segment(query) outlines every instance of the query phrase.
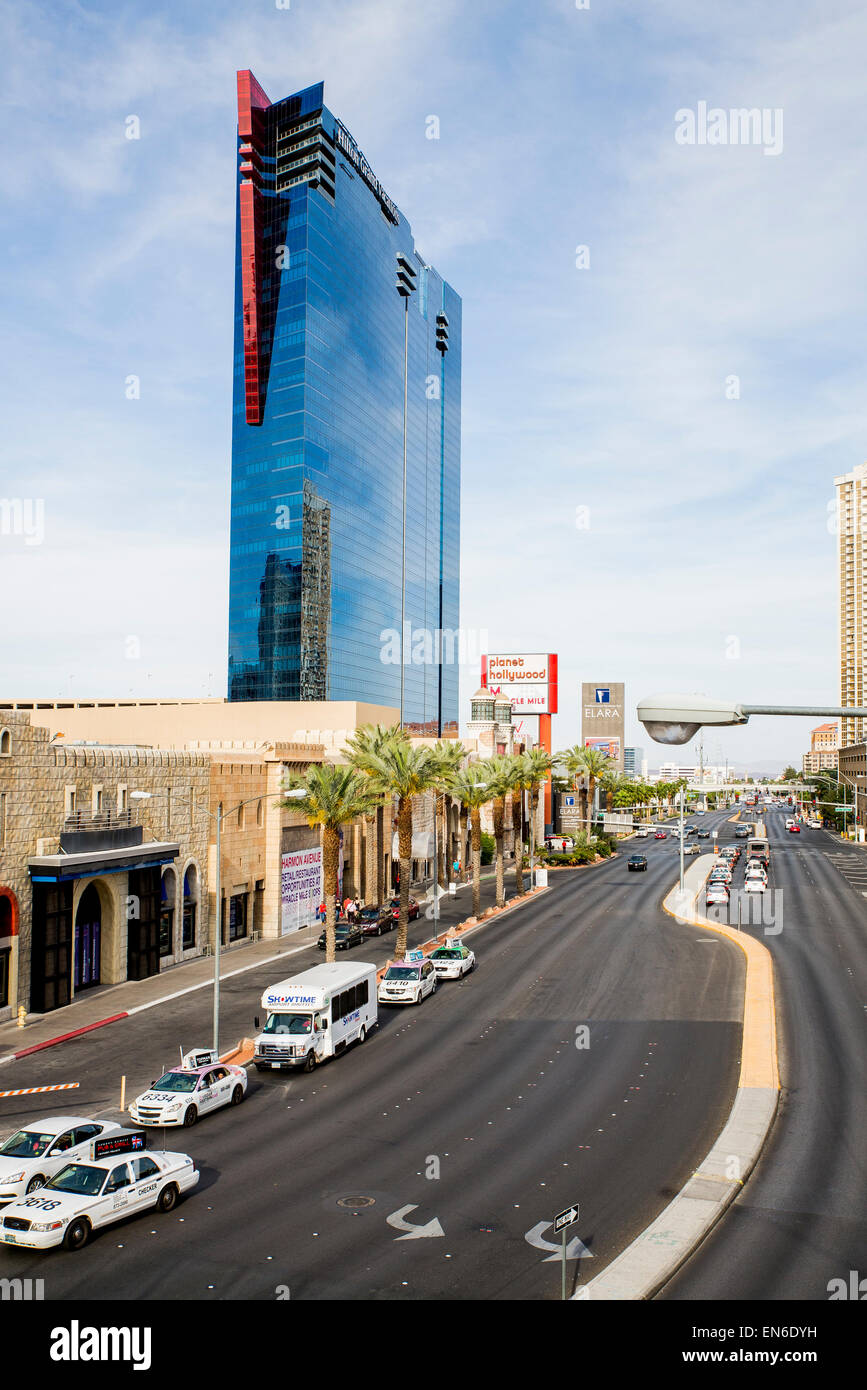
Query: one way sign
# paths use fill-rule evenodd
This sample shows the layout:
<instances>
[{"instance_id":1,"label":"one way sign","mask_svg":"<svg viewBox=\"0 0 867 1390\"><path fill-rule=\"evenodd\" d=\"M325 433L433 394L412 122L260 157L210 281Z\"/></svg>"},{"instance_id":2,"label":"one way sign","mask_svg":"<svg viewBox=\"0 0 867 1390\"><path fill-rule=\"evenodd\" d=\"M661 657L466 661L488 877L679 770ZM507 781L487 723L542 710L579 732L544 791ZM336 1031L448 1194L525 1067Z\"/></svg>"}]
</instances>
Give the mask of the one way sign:
<instances>
[{"instance_id":1,"label":"one way sign","mask_svg":"<svg viewBox=\"0 0 867 1390\"><path fill-rule=\"evenodd\" d=\"M579 1205L576 1203L563 1211L556 1216L554 1222L554 1233L556 1234L563 1230L577 1221L579 1217Z\"/></svg>"}]
</instances>

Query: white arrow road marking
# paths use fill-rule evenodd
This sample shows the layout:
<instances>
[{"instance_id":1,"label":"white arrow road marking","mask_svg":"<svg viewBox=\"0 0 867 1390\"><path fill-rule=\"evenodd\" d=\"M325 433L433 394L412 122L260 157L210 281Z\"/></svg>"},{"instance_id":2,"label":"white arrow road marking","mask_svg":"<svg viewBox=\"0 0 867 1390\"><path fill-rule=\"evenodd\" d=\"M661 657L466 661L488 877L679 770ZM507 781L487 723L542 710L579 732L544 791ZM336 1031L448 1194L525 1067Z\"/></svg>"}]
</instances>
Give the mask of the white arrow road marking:
<instances>
[{"instance_id":1,"label":"white arrow road marking","mask_svg":"<svg viewBox=\"0 0 867 1390\"><path fill-rule=\"evenodd\" d=\"M417 1204L409 1204L389 1215L386 1219L389 1226L407 1233L395 1238L399 1240L414 1239L422 1237L441 1237L445 1235L438 1219L434 1218L423 1226L415 1226L405 1220L406 1216L417 1209Z\"/></svg>"},{"instance_id":2,"label":"white arrow road marking","mask_svg":"<svg viewBox=\"0 0 867 1390\"><path fill-rule=\"evenodd\" d=\"M532 1246L541 1250L549 1250L555 1253L547 1257L544 1262L552 1262L562 1258L562 1245L553 1243L542 1239L542 1232L551 1227L551 1222L542 1221L525 1234L525 1240ZM574 1237L567 1242L566 1255L567 1260L593 1257L592 1252L587 1249L579 1238Z\"/></svg>"}]
</instances>

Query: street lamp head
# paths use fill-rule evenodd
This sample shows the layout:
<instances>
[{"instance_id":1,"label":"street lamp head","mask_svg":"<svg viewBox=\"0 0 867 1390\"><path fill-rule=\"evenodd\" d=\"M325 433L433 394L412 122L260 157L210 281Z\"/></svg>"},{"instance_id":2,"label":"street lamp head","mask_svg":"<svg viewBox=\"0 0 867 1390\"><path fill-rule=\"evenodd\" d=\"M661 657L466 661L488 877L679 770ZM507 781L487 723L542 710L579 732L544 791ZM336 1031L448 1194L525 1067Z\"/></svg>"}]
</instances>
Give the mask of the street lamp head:
<instances>
[{"instance_id":1,"label":"street lamp head","mask_svg":"<svg viewBox=\"0 0 867 1390\"><path fill-rule=\"evenodd\" d=\"M638 703L637 716L652 739L660 743L670 745L687 744L704 725L723 726L747 723L748 716L738 704L692 695L661 694L645 698Z\"/></svg>"},{"instance_id":2,"label":"street lamp head","mask_svg":"<svg viewBox=\"0 0 867 1390\"><path fill-rule=\"evenodd\" d=\"M152 799L153 794L149 792L136 790L130 793L130 799L138 800L143 799Z\"/></svg>"}]
</instances>

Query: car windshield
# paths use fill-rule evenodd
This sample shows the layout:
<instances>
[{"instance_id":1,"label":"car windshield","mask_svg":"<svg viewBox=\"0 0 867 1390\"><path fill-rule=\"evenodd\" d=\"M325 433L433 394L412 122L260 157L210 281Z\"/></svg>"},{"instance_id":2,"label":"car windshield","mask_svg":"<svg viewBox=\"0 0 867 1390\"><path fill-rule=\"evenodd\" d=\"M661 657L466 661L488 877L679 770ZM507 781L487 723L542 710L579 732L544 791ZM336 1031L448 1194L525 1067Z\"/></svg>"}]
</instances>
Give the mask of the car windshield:
<instances>
[{"instance_id":1,"label":"car windshield","mask_svg":"<svg viewBox=\"0 0 867 1390\"><path fill-rule=\"evenodd\" d=\"M362 920L376 920L380 914L380 909L376 907L368 907L361 910L360 916Z\"/></svg>"},{"instance_id":2,"label":"car windshield","mask_svg":"<svg viewBox=\"0 0 867 1390\"><path fill-rule=\"evenodd\" d=\"M64 1167L51 1179L45 1184L45 1188L93 1197L99 1194L108 1175L106 1169L77 1164L69 1164Z\"/></svg>"},{"instance_id":3,"label":"car windshield","mask_svg":"<svg viewBox=\"0 0 867 1390\"><path fill-rule=\"evenodd\" d=\"M309 1034L312 1030L312 1014L281 1013L269 1015L263 1032L273 1034Z\"/></svg>"},{"instance_id":4,"label":"car windshield","mask_svg":"<svg viewBox=\"0 0 867 1390\"><path fill-rule=\"evenodd\" d=\"M170 1072L163 1075L153 1086L152 1090L174 1092L192 1092L196 1087L199 1077L197 1073Z\"/></svg>"},{"instance_id":5,"label":"car windshield","mask_svg":"<svg viewBox=\"0 0 867 1390\"><path fill-rule=\"evenodd\" d=\"M392 966L386 972L385 979L398 981L419 979L420 966Z\"/></svg>"},{"instance_id":6,"label":"car windshield","mask_svg":"<svg viewBox=\"0 0 867 1390\"><path fill-rule=\"evenodd\" d=\"M52 1134L43 1134L38 1132L25 1130L15 1133L0 1146L0 1155L18 1158L36 1158L42 1155L56 1136Z\"/></svg>"},{"instance_id":7,"label":"car windshield","mask_svg":"<svg viewBox=\"0 0 867 1390\"><path fill-rule=\"evenodd\" d=\"M443 960L462 959L463 953L457 949L444 949L440 948L433 952L431 958L434 960Z\"/></svg>"}]
</instances>

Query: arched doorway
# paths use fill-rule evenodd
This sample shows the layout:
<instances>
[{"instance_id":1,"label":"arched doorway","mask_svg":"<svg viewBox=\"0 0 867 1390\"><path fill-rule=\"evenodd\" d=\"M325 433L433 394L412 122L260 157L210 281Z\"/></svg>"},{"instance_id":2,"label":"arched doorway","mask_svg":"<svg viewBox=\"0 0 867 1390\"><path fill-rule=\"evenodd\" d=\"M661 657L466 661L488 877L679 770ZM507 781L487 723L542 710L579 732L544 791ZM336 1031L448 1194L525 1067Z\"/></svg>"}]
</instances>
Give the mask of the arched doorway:
<instances>
[{"instance_id":1,"label":"arched doorway","mask_svg":"<svg viewBox=\"0 0 867 1390\"><path fill-rule=\"evenodd\" d=\"M92 882L85 888L78 905L75 920L74 959L74 993L100 984L102 912L99 892Z\"/></svg>"},{"instance_id":2,"label":"arched doorway","mask_svg":"<svg viewBox=\"0 0 867 1390\"><path fill-rule=\"evenodd\" d=\"M10 890L0 888L0 1008L8 1008L12 996L13 974L13 947L18 928L17 917L17 902Z\"/></svg>"},{"instance_id":3,"label":"arched doorway","mask_svg":"<svg viewBox=\"0 0 867 1390\"><path fill-rule=\"evenodd\" d=\"M177 877L175 871L172 867L168 867L163 870L161 881L161 901L159 951L161 958L173 956L175 949L175 917L176 887Z\"/></svg>"}]
</instances>

